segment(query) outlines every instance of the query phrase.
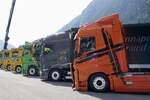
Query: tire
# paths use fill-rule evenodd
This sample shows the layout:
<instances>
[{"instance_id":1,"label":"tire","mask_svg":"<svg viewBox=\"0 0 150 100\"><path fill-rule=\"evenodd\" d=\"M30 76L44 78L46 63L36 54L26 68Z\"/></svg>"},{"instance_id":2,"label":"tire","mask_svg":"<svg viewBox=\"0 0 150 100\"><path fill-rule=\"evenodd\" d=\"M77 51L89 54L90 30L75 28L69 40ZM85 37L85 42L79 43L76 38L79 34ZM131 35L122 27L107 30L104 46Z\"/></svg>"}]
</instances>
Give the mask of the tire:
<instances>
[{"instance_id":1,"label":"tire","mask_svg":"<svg viewBox=\"0 0 150 100\"><path fill-rule=\"evenodd\" d=\"M54 81L60 81L61 79L61 72L57 69L52 69L50 72L49 76L49 80Z\"/></svg>"},{"instance_id":2,"label":"tire","mask_svg":"<svg viewBox=\"0 0 150 100\"><path fill-rule=\"evenodd\" d=\"M11 65L8 65L7 67L7 71L11 71Z\"/></svg>"},{"instance_id":3,"label":"tire","mask_svg":"<svg viewBox=\"0 0 150 100\"><path fill-rule=\"evenodd\" d=\"M109 86L109 81L106 75L102 74L97 74L93 75L90 79L89 84L91 90L95 92L107 92L109 90L110 84Z\"/></svg>"},{"instance_id":4,"label":"tire","mask_svg":"<svg viewBox=\"0 0 150 100\"><path fill-rule=\"evenodd\" d=\"M16 73L21 73L21 66L17 66L15 70Z\"/></svg>"},{"instance_id":5,"label":"tire","mask_svg":"<svg viewBox=\"0 0 150 100\"><path fill-rule=\"evenodd\" d=\"M29 67L28 71L28 75L31 76L36 76L37 74L37 70L35 66L31 66L33 67Z\"/></svg>"}]
</instances>

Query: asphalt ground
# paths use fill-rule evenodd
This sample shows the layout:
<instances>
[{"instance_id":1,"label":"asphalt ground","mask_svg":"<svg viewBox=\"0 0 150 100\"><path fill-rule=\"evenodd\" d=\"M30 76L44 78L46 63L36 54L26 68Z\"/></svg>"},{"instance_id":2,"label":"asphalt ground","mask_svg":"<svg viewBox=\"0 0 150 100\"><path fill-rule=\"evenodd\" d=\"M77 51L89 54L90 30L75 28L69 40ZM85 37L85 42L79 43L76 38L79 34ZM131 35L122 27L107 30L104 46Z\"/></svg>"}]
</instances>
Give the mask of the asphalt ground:
<instances>
[{"instance_id":1,"label":"asphalt ground","mask_svg":"<svg viewBox=\"0 0 150 100\"><path fill-rule=\"evenodd\" d=\"M150 100L150 94L132 94L114 93L103 93L85 92L73 91L71 87L71 82L43 82L38 78L40 77L25 77L19 74L14 74L10 72L5 72L7 71L0 70L0 100Z\"/></svg>"}]
</instances>

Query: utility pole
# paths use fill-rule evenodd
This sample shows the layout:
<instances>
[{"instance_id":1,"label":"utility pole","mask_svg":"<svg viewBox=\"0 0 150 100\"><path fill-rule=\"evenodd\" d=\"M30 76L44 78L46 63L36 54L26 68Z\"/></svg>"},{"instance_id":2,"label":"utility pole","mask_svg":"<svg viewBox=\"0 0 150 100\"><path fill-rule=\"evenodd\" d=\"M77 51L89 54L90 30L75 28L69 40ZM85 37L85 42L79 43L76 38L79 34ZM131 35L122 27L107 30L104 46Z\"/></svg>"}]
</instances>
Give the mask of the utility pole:
<instances>
[{"instance_id":1,"label":"utility pole","mask_svg":"<svg viewBox=\"0 0 150 100\"><path fill-rule=\"evenodd\" d=\"M6 30L5 40L4 47L3 49L7 49L8 42L9 38L9 36L8 36L11 22L14 9L16 1L17 0L13 0L12 3L12 5L10 11L8 22Z\"/></svg>"}]
</instances>

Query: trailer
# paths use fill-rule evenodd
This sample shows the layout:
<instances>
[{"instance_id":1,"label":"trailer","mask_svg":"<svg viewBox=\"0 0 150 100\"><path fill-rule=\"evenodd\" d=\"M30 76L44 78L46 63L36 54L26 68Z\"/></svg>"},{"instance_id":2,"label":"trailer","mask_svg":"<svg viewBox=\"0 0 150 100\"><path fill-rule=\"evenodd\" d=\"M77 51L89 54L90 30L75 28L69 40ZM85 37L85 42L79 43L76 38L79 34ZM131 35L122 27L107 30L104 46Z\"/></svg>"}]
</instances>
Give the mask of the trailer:
<instances>
[{"instance_id":1,"label":"trailer","mask_svg":"<svg viewBox=\"0 0 150 100\"><path fill-rule=\"evenodd\" d=\"M144 24L129 24L122 26L124 27L125 35L125 41L126 45L127 57L129 65L129 71L133 72L137 71L135 72L150 72L150 58L149 60L150 54L150 46L149 48L150 42L150 23L146 23Z\"/></svg>"}]
</instances>

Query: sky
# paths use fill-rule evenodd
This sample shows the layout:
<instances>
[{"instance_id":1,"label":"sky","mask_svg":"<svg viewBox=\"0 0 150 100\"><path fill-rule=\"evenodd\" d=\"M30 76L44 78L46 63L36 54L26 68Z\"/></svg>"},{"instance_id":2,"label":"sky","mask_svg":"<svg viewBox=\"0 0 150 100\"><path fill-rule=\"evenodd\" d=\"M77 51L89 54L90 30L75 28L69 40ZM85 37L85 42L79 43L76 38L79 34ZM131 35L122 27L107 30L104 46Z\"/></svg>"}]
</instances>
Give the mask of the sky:
<instances>
[{"instance_id":1,"label":"sky","mask_svg":"<svg viewBox=\"0 0 150 100\"><path fill-rule=\"evenodd\" d=\"M79 15L86 7L92 0L16 0L16 3L13 16L12 19L9 36L10 38L9 43L12 44L17 47L18 46L22 44L24 44L25 41L31 41L45 37L49 35L54 34L61 28L75 17ZM0 0L0 39L3 40L4 40L5 34L7 32L5 32L7 25L9 14L10 9L12 1L13 0Z\"/></svg>"}]
</instances>

